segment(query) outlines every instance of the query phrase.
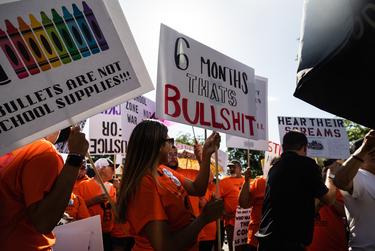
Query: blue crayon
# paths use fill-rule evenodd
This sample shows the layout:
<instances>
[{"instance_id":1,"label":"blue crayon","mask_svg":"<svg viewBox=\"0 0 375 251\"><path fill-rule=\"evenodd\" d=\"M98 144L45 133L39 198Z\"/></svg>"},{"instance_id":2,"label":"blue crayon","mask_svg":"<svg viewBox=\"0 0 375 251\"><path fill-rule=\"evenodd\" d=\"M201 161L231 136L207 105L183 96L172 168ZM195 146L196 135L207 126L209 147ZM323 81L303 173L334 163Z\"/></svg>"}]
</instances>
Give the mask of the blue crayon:
<instances>
[{"instance_id":1,"label":"blue crayon","mask_svg":"<svg viewBox=\"0 0 375 251\"><path fill-rule=\"evenodd\" d=\"M83 57L87 57L91 55L90 51L86 43L74 18L69 12L65 6L62 7L63 12L63 16L66 23L79 50Z\"/></svg>"},{"instance_id":2,"label":"blue crayon","mask_svg":"<svg viewBox=\"0 0 375 251\"><path fill-rule=\"evenodd\" d=\"M81 30L81 32L86 40L87 44L88 44L92 54L95 54L100 52L100 50L89 27L83 14L78 8L76 4L73 4L73 14Z\"/></svg>"}]
</instances>

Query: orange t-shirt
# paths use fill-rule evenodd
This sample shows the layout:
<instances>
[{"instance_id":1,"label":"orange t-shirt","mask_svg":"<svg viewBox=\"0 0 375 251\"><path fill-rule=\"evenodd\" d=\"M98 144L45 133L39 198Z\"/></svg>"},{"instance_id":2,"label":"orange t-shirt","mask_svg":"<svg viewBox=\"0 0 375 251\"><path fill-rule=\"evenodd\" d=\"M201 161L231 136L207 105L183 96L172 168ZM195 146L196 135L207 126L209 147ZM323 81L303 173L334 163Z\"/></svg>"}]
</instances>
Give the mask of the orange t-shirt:
<instances>
[{"instance_id":1,"label":"orange t-shirt","mask_svg":"<svg viewBox=\"0 0 375 251\"><path fill-rule=\"evenodd\" d=\"M177 168L176 171L181 174L186 178L192 181L194 181L199 171L197 170L191 169L187 169ZM192 207L193 213L197 218L200 213L199 204L199 197L195 196L189 196L190 203Z\"/></svg>"},{"instance_id":2,"label":"orange t-shirt","mask_svg":"<svg viewBox=\"0 0 375 251\"><path fill-rule=\"evenodd\" d=\"M214 221L209 223L200 231L198 238L199 241L205 241L214 240L216 239L216 235L217 223L218 222ZM216 191L216 184L212 183L211 182L208 186L207 191L204 197L204 198L207 202L214 198ZM202 207L201 210L203 209Z\"/></svg>"},{"instance_id":3,"label":"orange t-shirt","mask_svg":"<svg viewBox=\"0 0 375 251\"><path fill-rule=\"evenodd\" d=\"M235 215L238 204L238 199L242 186L244 182L244 177L240 176L242 177L226 177L221 180L219 184L220 184L220 193L222 198L224 202L224 206L225 212L229 214L233 214L233 217L229 218L224 218L224 224L225 226L229 225L233 225L234 227L235 221Z\"/></svg>"},{"instance_id":4,"label":"orange t-shirt","mask_svg":"<svg viewBox=\"0 0 375 251\"><path fill-rule=\"evenodd\" d=\"M307 251L344 251L348 250L346 235L345 224L345 219L338 215L333 205L329 206L325 205L319 209L319 216L315 220L313 239L312 243L307 249ZM338 189L336 192L336 200L342 204L343 204L343 197Z\"/></svg>"},{"instance_id":5,"label":"orange t-shirt","mask_svg":"<svg viewBox=\"0 0 375 251\"><path fill-rule=\"evenodd\" d=\"M2 251L12 250L50 250L55 242L55 238L52 233L44 234L39 233L32 224L26 214L26 209L31 205L42 200L51 189L63 166L63 160L51 143L43 139L41 139L20 148L6 155L1 158L0 169L0 196L1 200L0 213L0 245Z\"/></svg>"},{"instance_id":6,"label":"orange t-shirt","mask_svg":"<svg viewBox=\"0 0 375 251\"><path fill-rule=\"evenodd\" d=\"M90 214L87 207L85 202L82 197L73 193L72 193L67 207L65 211L69 216L74 218L74 220L78 220L83 219L90 217Z\"/></svg>"},{"instance_id":7,"label":"orange t-shirt","mask_svg":"<svg viewBox=\"0 0 375 251\"><path fill-rule=\"evenodd\" d=\"M122 223L116 223L115 221L113 228L111 232L111 236L118 238L131 237L130 231L130 227L128 222Z\"/></svg>"},{"instance_id":8,"label":"orange t-shirt","mask_svg":"<svg viewBox=\"0 0 375 251\"><path fill-rule=\"evenodd\" d=\"M263 203L265 194L266 186L266 179L261 176L256 178L251 182L250 186L251 200L250 205L251 203L250 220L248 230L248 244L252 246L257 247L258 243L258 241L256 237L255 238L255 234L259 229L260 222L261 220Z\"/></svg>"},{"instance_id":9,"label":"orange t-shirt","mask_svg":"<svg viewBox=\"0 0 375 251\"><path fill-rule=\"evenodd\" d=\"M109 202L104 202L106 203L96 204L88 207L89 212L91 216L100 215L102 228L102 233L107 233L111 232L113 227L114 221L114 216ZM100 184L93 178L89 179L80 183L76 190L76 194L82 197L86 202L96 196L100 195L104 193ZM116 198L116 192L114 186L108 182L105 182L109 195L114 202Z\"/></svg>"},{"instance_id":10,"label":"orange t-shirt","mask_svg":"<svg viewBox=\"0 0 375 251\"><path fill-rule=\"evenodd\" d=\"M84 177L78 180L78 178L76 181L73 188L73 193L77 194L76 193L77 187L83 182L90 179L86 174Z\"/></svg>"},{"instance_id":11,"label":"orange t-shirt","mask_svg":"<svg viewBox=\"0 0 375 251\"><path fill-rule=\"evenodd\" d=\"M157 169L157 182L151 174L146 174L142 179L133 199L129 203L127 207L127 212L126 217L130 225L130 229L131 233L134 233L135 243L133 251L153 250L152 246L142 231L147 224L152 221L167 221L171 232L177 231L190 224L195 218L191 209L190 202L189 204L187 193L182 184L184 181L184 176L161 164ZM197 245L195 245L191 250L197 250Z\"/></svg>"}]
</instances>

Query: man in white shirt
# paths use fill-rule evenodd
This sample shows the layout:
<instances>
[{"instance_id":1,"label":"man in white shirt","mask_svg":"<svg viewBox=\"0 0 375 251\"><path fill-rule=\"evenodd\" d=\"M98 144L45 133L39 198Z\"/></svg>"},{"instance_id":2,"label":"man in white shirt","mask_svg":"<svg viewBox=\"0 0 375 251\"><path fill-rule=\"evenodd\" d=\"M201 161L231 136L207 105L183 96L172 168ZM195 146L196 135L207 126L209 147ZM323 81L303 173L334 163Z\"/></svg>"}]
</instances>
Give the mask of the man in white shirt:
<instances>
[{"instance_id":1,"label":"man in white shirt","mask_svg":"<svg viewBox=\"0 0 375 251\"><path fill-rule=\"evenodd\" d=\"M349 250L358 251L375 251L375 214L375 131L371 130L366 136L364 140L356 142L354 152L344 163L342 167L338 169L335 175L331 175L334 181L335 185L343 191L346 212L350 230Z\"/></svg>"}]
</instances>

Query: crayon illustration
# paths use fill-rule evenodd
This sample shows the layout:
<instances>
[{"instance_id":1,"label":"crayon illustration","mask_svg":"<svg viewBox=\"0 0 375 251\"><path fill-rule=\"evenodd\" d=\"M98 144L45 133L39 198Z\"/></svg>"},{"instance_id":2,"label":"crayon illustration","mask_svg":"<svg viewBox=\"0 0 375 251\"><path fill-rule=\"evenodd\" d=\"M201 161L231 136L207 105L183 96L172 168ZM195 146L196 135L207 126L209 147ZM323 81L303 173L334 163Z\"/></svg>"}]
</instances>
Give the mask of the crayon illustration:
<instances>
[{"instance_id":1,"label":"crayon illustration","mask_svg":"<svg viewBox=\"0 0 375 251\"><path fill-rule=\"evenodd\" d=\"M22 79L28 76L30 76L29 75L23 64L21 60L17 54L16 51L11 42L4 31L0 29L0 46L4 52L14 70L18 77L18 78Z\"/></svg>"},{"instance_id":2,"label":"crayon illustration","mask_svg":"<svg viewBox=\"0 0 375 251\"><path fill-rule=\"evenodd\" d=\"M68 27L71 34L75 41L77 46L83 57L87 57L91 55L90 49L88 48L84 38L83 38L78 26L72 15L64 5L62 8L65 21L65 22Z\"/></svg>"},{"instance_id":3,"label":"crayon illustration","mask_svg":"<svg viewBox=\"0 0 375 251\"><path fill-rule=\"evenodd\" d=\"M100 52L100 50L89 27L83 14L76 5L77 4L72 4L73 8L73 14L82 32L82 33L86 40L88 44L92 54L96 54L96 53Z\"/></svg>"},{"instance_id":4,"label":"crayon illustration","mask_svg":"<svg viewBox=\"0 0 375 251\"><path fill-rule=\"evenodd\" d=\"M5 85L11 82L10 78L9 80L7 75L6 73L0 64L0 85Z\"/></svg>"},{"instance_id":5,"label":"crayon illustration","mask_svg":"<svg viewBox=\"0 0 375 251\"><path fill-rule=\"evenodd\" d=\"M52 22L45 13L42 10L41 15L42 19L42 23L54 47L58 53L61 60L64 64L70 63L71 59L69 54L64 45L63 41L60 37L53 23Z\"/></svg>"},{"instance_id":6,"label":"crayon illustration","mask_svg":"<svg viewBox=\"0 0 375 251\"><path fill-rule=\"evenodd\" d=\"M14 27L12 23L8 20L5 20L7 31L9 37L13 43L24 63L30 73L30 74L34 75L39 73L40 71L37 64L28 49L26 45L16 27Z\"/></svg>"},{"instance_id":7,"label":"crayon illustration","mask_svg":"<svg viewBox=\"0 0 375 251\"><path fill-rule=\"evenodd\" d=\"M44 71L48 71L51 67L41 48L38 44L37 40L33 33L31 29L25 22L21 17L17 17L18 22L20 31L29 48L29 49L37 62L40 68Z\"/></svg>"},{"instance_id":8,"label":"crayon illustration","mask_svg":"<svg viewBox=\"0 0 375 251\"><path fill-rule=\"evenodd\" d=\"M82 1L84 13L91 28L99 45L101 50L103 51L108 49L109 47L102 32L94 14L92 10L87 4L84 0L83 3Z\"/></svg>"},{"instance_id":9,"label":"crayon illustration","mask_svg":"<svg viewBox=\"0 0 375 251\"><path fill-rule=\"evenodd\" d=\"M78 60L82 57L81 56L77 48L72 39L67 27L66 26L62 18L57 12L55 9L52 9L52 13L53 21L54 22L56 27L60 34L60 35L65 43L65 45L69 52L73 60Z\"/></svg>"},{"instance_id":10,"label":"crayon illustration","mask_svg":"<svg viewBox=\"0 0 375 251\"><path fill-rule=\"evenodd\" d=\"M75 20L72 15L67 9L64 5L62 8L63 12L63 16L66 23L79 50L83 57L87 57L91 55L90 51L83 37L82 36L78 26Z\"/></svg>"},{"instance_id":11,"label":"crayon illustration","mask_svg":"<svg viewBox=\"0 0 375 251\"><path fill-rule=\"evenodd\" d=\"M44 53L47 57L51 65L55 68L61 66L61 63L59 58L57 54L52 46L52 43L49 41L48 36L44 30L41 23L31 14L29 16L31 24L31 27L38 40L38 41L42 48Z\"/></svg>"}]
</instances>

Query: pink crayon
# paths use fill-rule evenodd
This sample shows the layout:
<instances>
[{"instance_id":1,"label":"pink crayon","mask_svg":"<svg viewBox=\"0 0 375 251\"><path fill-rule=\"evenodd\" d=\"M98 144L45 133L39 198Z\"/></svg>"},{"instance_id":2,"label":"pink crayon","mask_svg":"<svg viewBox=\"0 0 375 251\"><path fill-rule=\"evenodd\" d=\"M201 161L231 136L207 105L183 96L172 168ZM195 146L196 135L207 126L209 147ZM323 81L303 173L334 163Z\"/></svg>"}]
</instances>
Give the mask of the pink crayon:
<instances>
[{"instance_id":1,"label":"pink crayon","mask_svg":"<svg viewBox=\"0 0 375 251\"><path fill-rule=\"evenodd\" d=\"M22 61L17 54L11 42L4 31L0 29L0 46L8 59L15 72L20 79L26 78L29 75L22 62Z\"/></svg>"},{"instance_id":2,"label":"pink crayon","mask_svg":"<svg viewBox=\"0 0 375 251\"><path fill-rule=\"evenodd\" d=\"M21 36L17 29L9 20L5 20L6 28L7 28L7 32L10 38L22 59L28 70L32 75L38 74L40 71L37 64L24 41Z\"/></svg>"}]
</instances>

